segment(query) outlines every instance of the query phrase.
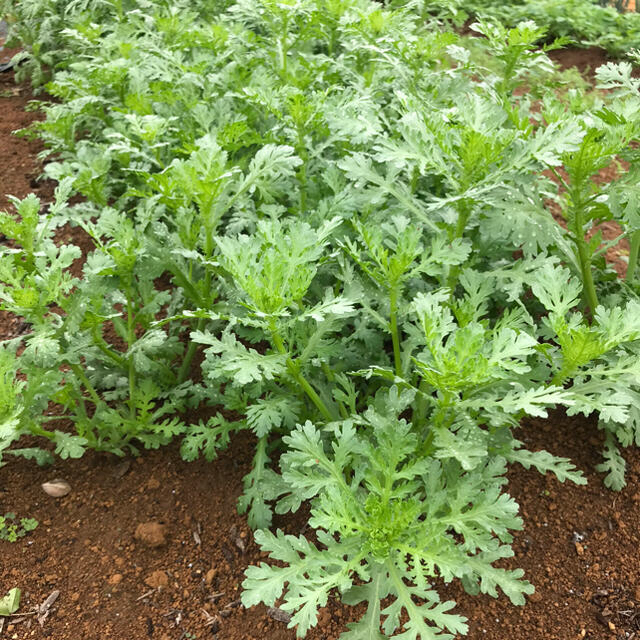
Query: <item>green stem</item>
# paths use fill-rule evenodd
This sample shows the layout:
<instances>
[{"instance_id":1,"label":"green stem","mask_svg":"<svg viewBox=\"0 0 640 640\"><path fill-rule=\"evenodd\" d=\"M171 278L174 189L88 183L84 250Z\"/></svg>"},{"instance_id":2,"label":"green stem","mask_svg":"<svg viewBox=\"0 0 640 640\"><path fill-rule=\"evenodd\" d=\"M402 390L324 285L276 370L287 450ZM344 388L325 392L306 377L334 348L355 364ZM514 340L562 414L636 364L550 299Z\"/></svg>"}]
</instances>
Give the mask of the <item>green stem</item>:
<instances>
[{"instance_id":1,"label":"green stem","mask_svg":"<svg viewBox=\"0 0 640 640\"><path fill-rule=\"evenodd\" d=\"M48 431L37 425L34 425L29 428L29 430L33 435L40 436L53 440L56 438L55 434L49 431Z\"/></svg>"},{"instance_id":2,"label":"green stem","mask_svg":"<svg viewBox=\"0 0 640 640\"><path fill-rule=\"evenodd\" d=\"M130 285L127 289L127 347L129 351L137 339L135 332L135 318L133 304L133 298ZM133 355L129 355L128 362L129 392L129 397L130 417L133 422L135 420L136 406L135 396L136 382L136 375Z\"/></svg>"},{"instance_id":3,"label":"green stem","mask_svg":"<svg viewBox=\"0 0 640 640\"><path fill-rule=\"evenodd\" d=\"M329 382L333 385L335 382L335 377L333 373L326 362L322 362L321 365L322 370L326 377ZM349 412L341 400L337 400L338 408L341 416L345 419L349 417Z\"/></svg>"},{"instance_id":4,"label":"green stem","mask_svg":"<svg viewBox=\"0 0 640 640\"><path fill-rule=\"evenodd\" d=\"M420 171L419 173L418 167L415 167L411 177L410 188L412 194L415 194L417 190L418 182L421 176L420 175Z\"/></svg>"},{"instance_id":5,"label":"green stem","mask_svg":"<svg viewBox=\"0 0 640 640\"><path fill-rule=\"evenodd\" d=\"M198 344L195 342L190 340L185 356L177 376L177 385L182 384L187 378L190 372L191 364L197 350ZM196 326L196 331L202 331L205 325L206 319L200 318Z\"/></svg>"},{"instance_id":6,"label":"green stem","mask_svg":"<svg viewBox=\"0 0 640 640\"><path fill-rule=\"evenodd\" d=\"M273 341L279 353L287 356L287 368L292 376L307 395L325 419L329 422L333 421L334 417L317 393L303 375L300 371L299 365L289 356L282 339L278 332L273 319L270 327Z\"/></svg>"},{"instance_id":7,"label":"green stem","mask_svg":"<svg viewBox=\"0 0 640 640\"><path fill-rule=\"evenodd\" d=\"M399 334L397 320L398 298L398 291L396 286L392 286L390 293L390 328L392 339L394 357L395 375L402 378L402 362L401 358Z\"/></svg>"},{"instance_id":8,"label":"green stem","mask_svg":"<svg viewBox=\"0 0 640 640\"><path fill-rule=\"evenodd\" d=\"M84 386L88 392L94 404L97 406L102 402L97 392L94 387L91 383L80 365L76 364L70 364L70 368Z\"/></svg>"},{"instance_id":9,"label":"green stem","mask_svg":"<svg viewBox=\"0 0 640 640\"><path fill-rule=\"evenodd\" d=\"M287 59L286 38L283 38L279 43L279 47L278 47L280 58L280 65L281 77L286 79L287 75Z\"/></svg>"},{"instance_id":10,"label":"green stem","mask_svg":"<svg viewBox=\"0 0 640 640\"><path fill-rule=\"evenodd\" d=\"M471 208L466 200L462 200L459 208L457 221L453 236L450 236L450 240L452 241L463 237L471 212ZM447 281L447 287L450 289L452 297L457 284L461 269L459 264L451 267Z\"/></svg>"},{"instance_id":11,"label":"green stem","mask_svg":"<svg viewBox=\"0 0 640 640\"><path fill-rule=\"evenodd\" d=\"M189 278L185 275L177 264L172 260L168 260L167 265L168 269L191 300L196 303L199 307L204 308L206 307L206 302L191 282Z\"/></svg>"},{"instance_id":12,"label":"green stem","mask_svg":"<svg viewBox=\"0 0 640 640\"><path fill-rule=\"evenodd\" d=\"M428 389L428 385L425 380L421 380L419 386L419 392L417 396L414 414L412 421L418 428L425 421L428 409L427 393Z\"/></svg>"},{"instance_id":13,"label":"green stem","mask_svg":"<svg viewBox=\"0 0 640 640\"><path fill-rule=\"evenodd\" d=\"M307 174L306 167L308 160L308 156L304 139L304 133L301 126L297 126L298 138L298 146L297 153L302 161L297 175L300 189L299 194L299 212L301 216L306 211L307 199Z\"/></svg>"},{"instance_id":14,"label":"green stem","mask_svg":"<svg viewBox=\"0 0 640 640\"><path fill-rule=\"evenodd\" d=\"M444 396L441 401L441 405L436 410L431 417L431 422L429 431L419 450L420 457L430 457L433 453L433 442L435 438L435 425L445 429L450 429L453 425L456 413L455 408L455 403L460 399L457 395L449 391L444 391Z\"/></svg>"},{"instance_id":15,"label":"green stem","mask_svg":"<svg viewBox=\"0 0 640 640\"><path fill-rule=\"evenodd\" d=\"M107 356L121 367L126 367L126 360L119 355L110 348L104 339L99 333L99 329L96 325L92 329L92 336L93 336L95 345Z\"/></svg>"},{"instance_id":16,"label":"green stem","mask_svg":"<svg viewBox=\"0 0 640 640\"><path fill-rule=\"evenodd\" d=\"M640 253L640 230L632 234L630 249L626 279L627 282L632 282L634 279Z\"/></svg>"},{"instance_id":17,"label":"green stem","mask_svg":"<svg viewBox=\"0 0 640 640\"><path fill-rule=\"evenodd\" d=\"M591 269L591 260L584 234L583 211L582 201L579 199L575 199L576 205L573 212L574 228L575 240L577 247L585 298L588 306L593 314L598 305L597 295Z\"/></svg>"}]
</instances>

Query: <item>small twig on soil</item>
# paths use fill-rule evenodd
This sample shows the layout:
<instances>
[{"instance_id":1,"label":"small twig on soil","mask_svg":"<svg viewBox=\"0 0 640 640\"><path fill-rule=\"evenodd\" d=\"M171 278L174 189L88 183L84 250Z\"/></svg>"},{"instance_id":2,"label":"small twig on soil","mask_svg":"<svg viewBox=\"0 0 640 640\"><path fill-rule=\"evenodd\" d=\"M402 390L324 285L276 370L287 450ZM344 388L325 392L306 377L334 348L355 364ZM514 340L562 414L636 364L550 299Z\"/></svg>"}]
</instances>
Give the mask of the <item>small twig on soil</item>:
<instances>
[{"instance_id":1,"label":"small twig on soil","mask_svg":"<svg viewBox=\"0 0 640 640\"><path fill-rule=\"evenodd\" d=\"M38 617L38 621L41 627L43 626L51 611L52 606L60 595L60 590L54 590L45 600L39 607L37 611Z\"/></svg>"},{"instance_id":2,"label":"small twig on soil","mask_svg":"<svg viewBox=\"0 0 640 640\"><path fill-rule=\"evenodd\" d=\"M148 597L157 591L156 590L155 588L154 588L137 598L136 601L137 602L143 599Z\"/></svg>"},{"instance_id":3,"label":"small twig on soil","mask_svg":"<svg viewBox=\"0 0 640 640\"><path fill-rule=\"evenodd\" d=\"M240 606L241 606L242 602L239 598L238 600L233 601L226 605L225 608L225 609L236 608Z\"/></svg>"},{"instance_id":4,"label":"small twig on soil","mask_svg":"<svg viewBox=\"0 0 640 640\"><path fill-rule=\"evenodd\" d=\"M207 611L203 608L200 610L202 611L204 615L206 620L205 622L205 626L211 626L219 622L219 620L217 616L213 616Z\"/></svg>"}]
</instances>

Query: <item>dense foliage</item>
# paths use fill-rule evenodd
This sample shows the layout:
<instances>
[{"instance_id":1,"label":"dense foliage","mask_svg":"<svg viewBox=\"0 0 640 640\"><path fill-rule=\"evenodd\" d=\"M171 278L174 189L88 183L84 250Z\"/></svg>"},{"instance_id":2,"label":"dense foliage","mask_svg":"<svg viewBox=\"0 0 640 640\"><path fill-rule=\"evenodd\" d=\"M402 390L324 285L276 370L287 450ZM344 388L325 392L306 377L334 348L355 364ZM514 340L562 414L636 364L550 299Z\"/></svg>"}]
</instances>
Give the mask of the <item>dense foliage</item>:
<instances>
[{"instance_id":1,"label":"dense foliage","mask_svg":"<svg viewBox=\"0 0 640 640\"><path fill-rule=\"evenodd\" d=\"M568 460L527 450L517 433L523 419L563 406L569 414L597 415L606 434L605 482L616 489L624 485L624 461L616 446L640 442L640 307L636 266L639 245L637 142L640 132L639 85L628 63L610 64L597 72L606 96L585 101L576 90L567 90L545 53L535 48L546 32L529 21L510 29L483 21L474 26L484 39L463 40L426 14L420 1L384 7L369 0L100 1L25 0L11 10L14 35L26 44L21 72L39 83L52 71L46 90L57 100L39 104L46 117L32 131L48 144L46 174L59 182L55 202L44 208L35 195L14 202L15 211L0 215L0 232L12 241L0 253L1 308L25 318L29 332L4 343L0 351L0 455L50 460L52 454L78 458L88 447L122 455L181 439L183 457L213 459L237 430L252 430L257 451L240 502L262 548L279 563L249 568L244 586L244 604L283 602L303 636L335 588L347 604L368 603L367 613L344 638L450 638L468 628L432 586L433 578L460 579L469 592L503 593L520 605L532 588L521 571L496 568L493 562L511 555L511 531L521 528L517 505L504 489L507 464L516 463L577 482L585 481ZM631 243L627 278L620 281L606 263L597 224L614 219ZM273 512L294 512L310 501L314 540L269 532ZM80 268L80 246L57 242L56 230L69 223L93 245ZM590 177L620 157L627 160L616 183L599 187ZM49 446L23 446L24 436L38 437ZM550 200L561 210L563 225L548 212Z\"/></svg>"},{"instance_id":2,"label":"dense foliage","mask_svg":"<svg viewBox=\"0 0 640 640\"><path fill-rule=\"evenodd\" d=\"M471 17L497 20L508 26L515 26L522 21L531 20L546 28L548 35L554 37L565 37L573 44L580 47L596 46L604 49L614 56L623 58L632 49L640 47L640 4L636 4L636 12L629 11L627 0L564 0L560 2L556 0L509 0L497 2L493 0L452 0L446 3L439 0L419 0L427 11L435 12L448 17L460 25Z\"/></svg>"}]
</instances>

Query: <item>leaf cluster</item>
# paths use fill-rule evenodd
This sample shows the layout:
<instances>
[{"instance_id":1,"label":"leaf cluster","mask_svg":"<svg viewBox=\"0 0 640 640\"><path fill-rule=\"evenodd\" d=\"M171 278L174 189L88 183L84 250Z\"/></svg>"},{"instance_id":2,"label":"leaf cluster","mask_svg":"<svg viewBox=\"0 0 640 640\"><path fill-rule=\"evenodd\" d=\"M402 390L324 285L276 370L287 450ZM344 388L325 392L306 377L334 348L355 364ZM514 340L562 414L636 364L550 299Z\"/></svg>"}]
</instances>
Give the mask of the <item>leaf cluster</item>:
<instances>
[{"instance_id":1,"label":"leaf cluster","mask_svg":"<svg viewBox=\"0 0 640 640\"><path fill-rule=\"evenodd\" d=\"M57 100L39 105L45 116L31 131L46 142L46 175L60 183L53 203L44 207L35 196L12 201L14 210L0 214L0 308L25 319L25 332L0 345L0 453L48 462L54 455L79 458L88 447L123 455L179 439L183 458L213 460L239 430L251 431L256 450L239 502L262 547L278 564L251 567L245 582L244 604L282 602L302 636L334 590L349 604L367 603L366 615L346 632L346 638L449 638L466 631L466 622L439 599L435 579L459 580L470 593L504 594L520 605L531 589L520 570L497 568L494 563L511 555L511 532L522 526L514 500L504 491L506 468L515 463L582 484L584 478L566 458L527 450L518 430L559 407L571 414L597 415L607 435L603 472L614 489L624 484L624 461L616 446L640 442L638 254L640 239L637 197L638 85L627 62L599 69L598 82L607 92L585 104L576 90L560 91L555 67L537 44L547 31L531 21L510 27L483 18L473 27L483 38L463 39L432 16L433 3L314 0L204 1L103 0L97 3L29 0L12 7L15 34L26 46L24 73L40 83L46 66L51 74L46 88ZM625 281L616 278L604 259L609 245L598 234L598 224L613 219L631 245ZM314 534L308 538L269 532L273 516L294 511L309 503ZM620 157L620 179L604 187L592 177ZM547 203L555 204L564 224L553 218ZM26 435L46 444L22 447Z\"/></svg>"}]
</instances>

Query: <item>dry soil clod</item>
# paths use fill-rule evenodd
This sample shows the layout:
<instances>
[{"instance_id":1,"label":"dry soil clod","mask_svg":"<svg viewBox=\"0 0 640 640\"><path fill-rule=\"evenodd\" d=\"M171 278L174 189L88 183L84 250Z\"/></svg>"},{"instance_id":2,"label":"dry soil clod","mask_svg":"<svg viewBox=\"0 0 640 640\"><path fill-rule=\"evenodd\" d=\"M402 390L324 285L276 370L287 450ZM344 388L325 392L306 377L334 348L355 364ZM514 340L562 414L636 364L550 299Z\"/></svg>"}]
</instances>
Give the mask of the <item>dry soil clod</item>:
<instances>
[{"instance_id":1,"label":"dry soil clod","mask_svg":"<svg viewBox=\"0 0 640 640\"><path fill-rule=\"evenodd\" d=\"M166 536L166 525L153 521L139 524L135 531L134 538L138 541L149 547L154 548L160 547L165 545L167 541Z\"/></svg>"}]
</instances>

